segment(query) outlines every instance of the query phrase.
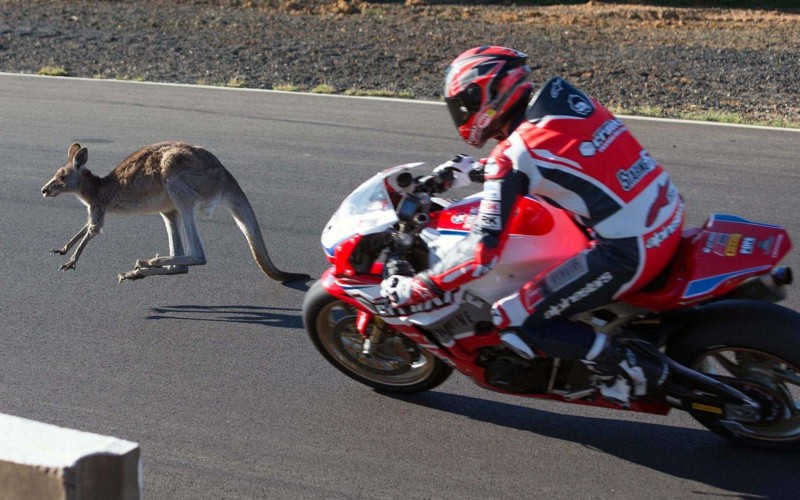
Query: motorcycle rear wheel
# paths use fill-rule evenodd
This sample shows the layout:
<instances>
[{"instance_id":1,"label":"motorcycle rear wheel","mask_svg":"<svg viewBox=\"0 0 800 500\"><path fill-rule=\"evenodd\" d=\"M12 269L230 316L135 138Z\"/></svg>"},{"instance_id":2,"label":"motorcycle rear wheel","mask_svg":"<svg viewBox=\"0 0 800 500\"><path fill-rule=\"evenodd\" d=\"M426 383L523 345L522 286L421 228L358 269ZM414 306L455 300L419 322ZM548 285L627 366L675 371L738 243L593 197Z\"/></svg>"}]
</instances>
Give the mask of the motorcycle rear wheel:
<instances>
[{"instance_id":1,"label":"motorcycle rear wheel","mask_svg":"<svg viewBox=\"0 0 800 500\"><path fill-rule=\"evenodd\" d=\"M316 349L335 367L349 377L361 383L382 391L407 394L421 392L434 388L444 382L452 372L451 368L427 350L422 349L400 335L394 339L399 349L405 350L404 356L411 358L410 362L398 357L381 356L364 354L363 349L365 338L355 329L355 308L329 294L318 281L307 291L303 304L303 321L308 334Z\"/></svg>"},{"instance_id":2,"label":"motorcycle rear wheel","mask_svg":"<svg viewBox=\"0 0 800 500\"><path fill-rule=\"evenodd\" d=\"M762 417L766 420L758 424L742 424L737 430L725 425L718 418L700 411L691 413L696 420L711 431L737 444L765 449L796 452L800 451L800 313L775 304L741 300L730 300L702 307L692 325L672 342L667 351L668 355L685 366L720 379L758 401L765 408Z\"/></svg>"}]
</instances>

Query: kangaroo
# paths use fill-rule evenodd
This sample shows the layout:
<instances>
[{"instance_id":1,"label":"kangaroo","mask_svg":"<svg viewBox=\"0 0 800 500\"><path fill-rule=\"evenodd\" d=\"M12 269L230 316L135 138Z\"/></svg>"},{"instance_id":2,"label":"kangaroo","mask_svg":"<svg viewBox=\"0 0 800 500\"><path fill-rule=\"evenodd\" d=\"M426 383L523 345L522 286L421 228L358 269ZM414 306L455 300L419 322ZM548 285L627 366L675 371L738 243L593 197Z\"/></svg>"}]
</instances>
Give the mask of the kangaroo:
<instances>
[{"instance_id":1,"label":"kangaroo","mask_svg":"<svg viewBox=\"0 0 800 500\"><path fill-rule=\"evenodd\" d=\"M106 177L101 178L91 173L85 166L88 159L88 149L76 143L69 147L66 164L58 169L54 177L41 188L44 197L54 197L64 193L73 193L88 207L88 223L61 248L51 250L56 254L64 255L77 243L77 247L68 261L59 267L63 270L73 269L89 241L97 235L103 226L106 213L143 214L160 214L165 222L169 240L170 256L136 260L133 270L118 275L119 281L140 279L154 275L186 274L190 266L205 265L206 258L196 224L195 211L200 208L210 217L218 203L226 207L245 236L258 266L268 277L282 282L309 279L308 274L290 273L279 270L271 261L252 207L236 180L212 153L201 147L179 142L163 142L140 148L129 156ZM186 252L181 236L182 228L188 248Z\"/></svg>"}]
</instances>

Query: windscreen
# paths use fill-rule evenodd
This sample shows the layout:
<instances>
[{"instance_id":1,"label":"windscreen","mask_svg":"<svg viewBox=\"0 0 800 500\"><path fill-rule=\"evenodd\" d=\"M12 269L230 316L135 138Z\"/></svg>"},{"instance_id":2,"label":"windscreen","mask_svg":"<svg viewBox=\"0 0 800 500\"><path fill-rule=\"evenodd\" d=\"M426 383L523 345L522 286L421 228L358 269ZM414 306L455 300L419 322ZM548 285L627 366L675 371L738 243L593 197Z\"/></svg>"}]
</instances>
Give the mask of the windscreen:
<instances>
[{"instance_id":1,"label":"windscreen","mask_svg":"<svg viewBox=\"0 0 800 500\"><path fill-rule=\"evenodd\" d=\"M374 176L355 189L342 203L324 229L321 240L326 252L331 255L336 244L357 234L365 235L384 231L399 221L385 184L387 178L411 167L410 165L404 165L386 170Z\"/></svg>"}]
</instances>

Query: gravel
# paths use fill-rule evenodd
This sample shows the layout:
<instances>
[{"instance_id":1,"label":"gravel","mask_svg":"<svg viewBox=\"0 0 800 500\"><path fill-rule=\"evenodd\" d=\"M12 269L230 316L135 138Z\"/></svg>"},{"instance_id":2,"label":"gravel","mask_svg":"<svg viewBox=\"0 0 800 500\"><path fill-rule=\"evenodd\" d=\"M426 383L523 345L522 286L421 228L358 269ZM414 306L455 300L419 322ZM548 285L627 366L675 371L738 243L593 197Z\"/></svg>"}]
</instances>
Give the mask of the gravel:
<instances>
[{"instance_id":1,"label":"gravel","mask_svg":"<svg viewBox=\"0 0 800 500\"><path fill-rule=\"evenodd\" d=\"M543 82L555 75L563 76L617 111L669 116L714 113L739 116L747 121L799 125L800 115L800 11L689 9L605 4L559 5L549 7L457 4L408 0L404 3L366 3L353 0L103 1L0 0L0 72L36 73L47 67L62 69L70 76L271 88L293 87L305 91L324 85L333 92L373 92L440 100L443 75L448 62L466 48L489 43L514 47L530 54L534 82Z\"/></svg>"}]
</instances>

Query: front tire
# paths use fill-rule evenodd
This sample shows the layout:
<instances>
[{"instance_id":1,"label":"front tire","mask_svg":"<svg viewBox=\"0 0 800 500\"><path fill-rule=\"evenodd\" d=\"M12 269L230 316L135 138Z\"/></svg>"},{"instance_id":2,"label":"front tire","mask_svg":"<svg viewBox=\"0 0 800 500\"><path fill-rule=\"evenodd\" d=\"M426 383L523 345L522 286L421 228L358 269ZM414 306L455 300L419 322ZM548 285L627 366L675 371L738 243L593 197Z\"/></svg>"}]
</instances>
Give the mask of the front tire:
<instances>
[{"instance_id":1,"label":"front tire","mask_svg":"<svg viewBox=\"0 0 800 500\"><path fill-rule=\"evenodd\" d=\"M420 348L400 334L391 337L397 349L403 349L403 357L381 357L363 353L364 338L355 327L356 309L331 295L317 281L306 294L302 307L304 325L311 340L317 350L335 367L350 378L381 391L409 394L429 390L443 383L453 370L429 351Z\"/></svg>"},{"instance_id":2,"label":"front tire","mask_svg":"<svg viewBox=\"0 0 800 500\"><path fill-rule=\"evenodd\" d=\"M696 420L713 432L737 444L765 449L800 452L800 313L775 304L743 300L728 300L700 307L690 326L671 340L666 353L672 358L685 366L720 379L755 399L764 407L763 422L756 424L743 424L739 432L728 429L717 418L701 412L691 413Z\"/></svg>"}]
</instances>

